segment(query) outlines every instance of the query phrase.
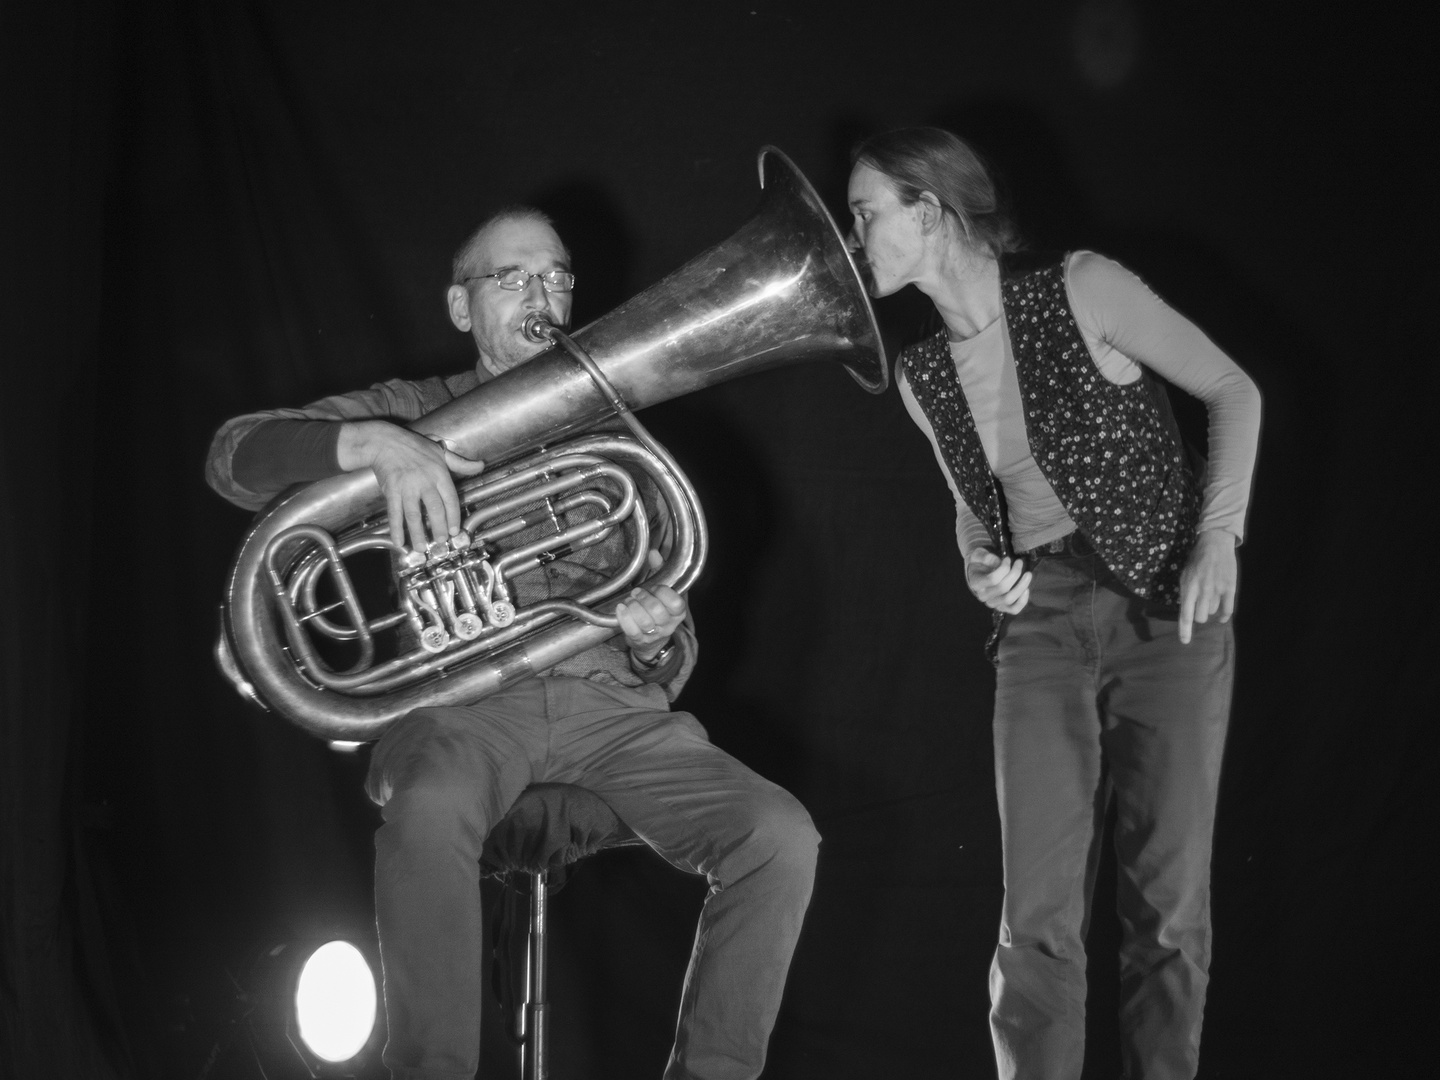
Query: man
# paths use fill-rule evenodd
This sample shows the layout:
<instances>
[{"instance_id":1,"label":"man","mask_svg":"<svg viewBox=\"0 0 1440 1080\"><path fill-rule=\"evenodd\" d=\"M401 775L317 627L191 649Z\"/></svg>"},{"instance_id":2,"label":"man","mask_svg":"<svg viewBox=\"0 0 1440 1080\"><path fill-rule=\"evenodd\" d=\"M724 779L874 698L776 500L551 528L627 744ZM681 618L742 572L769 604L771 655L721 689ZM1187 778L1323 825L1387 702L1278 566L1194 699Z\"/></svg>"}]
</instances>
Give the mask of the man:
<instances>
[{"instance_id":1,"label":"man","mask_svg":"<svg viewBox=\"0 0 1440 1080\"><path fill-rule=\"evenodd\" d=\"M938 128L911 128L876 135L856 148L849 188L854 237L877 297L913 284L932 300L943 327L899 356L896 380L911 416L928 438L957 501L957 531L968 587L996 616L991 645L998 666L993 736L1006 883L999 942L991 968L991 1024L999 1072L1007 1080L1079 1080L1085 1052L1085 936L1105 814L1115 805L1121 947L1121 1022L1125 1075L1132 1080L1187 1080L1195 1075L1210 956L1209 869L1218 781L1232 687L1237 563L1258 440L1261 399L1253 383L1220 349L1119 265L1091 252L1023 255L984 164L965 142ZM1153 372L1196 396L1208 409L1210 461L1202 482L1192 470Z\"/></svg>"},{"instance_id":2,"label":"man","mask_svg":"<svg viewBox=\"0 0 1440 1080\"><path fill-rule=\"evenodd\" d=\"M578 784L599 794L637 835L673 864L710 881L687 976L666 1080L739 1080L759 1075L813 882L818 836L799 801L712 745L695 718L669 709L693 666L696 646L684 597L664 586L634 590L616 608L622 633L543 674L469 705L416 710L389 727L374 749L367 788L385 817L376 837L376 902L389 1033L384 1059L396 1080L449 1080L473 1076L478 1066L482 923L477 895L478 861L485 836L529 784L544 781ZM417 382L394 380L307 406L239 417L219 429L208 462L208 480L221 495L246 508L257 508L289 484L361 468L373 470L387 502L393 540L417 548L458 531L462 522L452 475L470 476L484 468L401 426L541 352L522 333L524 318L537 311L559 326L568 323L574 280L567 250L544 214L521 206L501 211L482 225L456 255L446 301L451 321L476 342L475 371ZM628 558L619 529L609 539L545 566L532 597L565 582L591 579Z\"/></svg>"}]
</instances>

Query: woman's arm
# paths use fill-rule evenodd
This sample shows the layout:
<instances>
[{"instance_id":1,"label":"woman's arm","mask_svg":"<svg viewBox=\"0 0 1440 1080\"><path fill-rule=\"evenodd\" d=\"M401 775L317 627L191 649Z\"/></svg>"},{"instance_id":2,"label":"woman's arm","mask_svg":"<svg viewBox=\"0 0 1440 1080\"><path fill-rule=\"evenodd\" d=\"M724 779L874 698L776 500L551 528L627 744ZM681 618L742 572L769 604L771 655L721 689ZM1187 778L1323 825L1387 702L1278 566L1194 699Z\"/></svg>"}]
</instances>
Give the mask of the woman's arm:
<instances>
[{"instance_id":1,"label":"woman's arm","mask_svg":"<svg viewBox=\"0 0 1440 1080\"><path fill-rule=\"evenodd\" d=\"M1072 254L1067 275L1072 309L1100 370L1111 382L1126 383L1139 377L1138 362L1204 403L1208 416L1208 470L1198 529L1227 531L1238 541L1242 539L1258 446L1262 398L1253 380L1194 324L1158 298L1137 276L1109 258L1083 251Z\"/></svg>"}]
</instances>

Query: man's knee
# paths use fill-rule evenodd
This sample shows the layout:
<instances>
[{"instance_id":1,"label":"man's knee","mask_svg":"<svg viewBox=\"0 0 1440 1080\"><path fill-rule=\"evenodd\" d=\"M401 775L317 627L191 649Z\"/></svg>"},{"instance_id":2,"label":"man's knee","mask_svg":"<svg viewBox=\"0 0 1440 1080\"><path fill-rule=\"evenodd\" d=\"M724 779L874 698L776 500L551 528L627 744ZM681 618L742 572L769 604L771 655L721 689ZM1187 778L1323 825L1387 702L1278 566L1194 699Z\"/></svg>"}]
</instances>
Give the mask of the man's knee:
<instances>
[{"instance_id":1,"label":"man's knee","mask_svg":"<svg viewBox=\"0 0 1440 1080\"><path fill-rule=\"evenodd\" d=\"M474 752L440 710L418 710L404 718L377 747L367 784L372 798L383 806L386 822L400 823L402 828L449 828L462 825L478 831L483 840L485 792L491 778L471 760Z\"/></svg>"},{"instance_id":2,"label":"man's knee","mask_svg":"<svg viewBox=\"0 0 1440 1080\"><path fill-rule=\"evenodd\" d=\"M750 822L744 841L736 850L737 862L746 870L764 869L783 872L787 877L807 883L813 881L820 837L808 812L796 798L782 789L777 788L751 801L749 808Z\"/></svg>"}]
</instances>

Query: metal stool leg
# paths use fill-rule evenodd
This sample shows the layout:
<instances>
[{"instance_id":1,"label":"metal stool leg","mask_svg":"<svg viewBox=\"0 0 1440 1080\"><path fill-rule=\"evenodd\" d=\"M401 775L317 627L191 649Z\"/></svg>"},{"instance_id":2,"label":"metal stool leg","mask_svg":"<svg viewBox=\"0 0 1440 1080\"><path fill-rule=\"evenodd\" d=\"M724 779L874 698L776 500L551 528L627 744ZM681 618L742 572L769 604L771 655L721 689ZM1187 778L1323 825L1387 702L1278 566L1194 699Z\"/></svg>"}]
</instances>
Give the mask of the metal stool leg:
<instances>
[{"instance_id":1,"label":"metal stool leg","mask_svg":"<svg viewBox=\"0 0 1440 1080\"><path fill-rule=\"evenodd\" d=\"M524 1080L548 1080L550 1069L548 1054L548 871L533 872L529 867L568 865L586 856L608 848L643 844L601 797L575 785L542 783L529 786L487 837L480 864L483 874L502 877L507 885L503 924L512 936L520 933L513 904L518 903L518 874L526 873L531 888L523 993L515 994L516 971L511 963L513 936L507 939L502 949L496 936L496 997L507 1007L514 1007L512 1028L518 1029L521 1072Z\"/></svg>"},{"instance_id":2,"label":"metal stool leg","mask_svg":"<svg viewBox=\"0 0 1440 1080\"><path fill-rule=\"evenodd\" d=\"M528 936L526 993L520 1023L523 1040L521 1051L521 1067L523 1080L548 1080L547 1029L548 995L547 979L548 917L548 870L529 873L531 887L529 932Z\"/></svg>"}]
</instances>

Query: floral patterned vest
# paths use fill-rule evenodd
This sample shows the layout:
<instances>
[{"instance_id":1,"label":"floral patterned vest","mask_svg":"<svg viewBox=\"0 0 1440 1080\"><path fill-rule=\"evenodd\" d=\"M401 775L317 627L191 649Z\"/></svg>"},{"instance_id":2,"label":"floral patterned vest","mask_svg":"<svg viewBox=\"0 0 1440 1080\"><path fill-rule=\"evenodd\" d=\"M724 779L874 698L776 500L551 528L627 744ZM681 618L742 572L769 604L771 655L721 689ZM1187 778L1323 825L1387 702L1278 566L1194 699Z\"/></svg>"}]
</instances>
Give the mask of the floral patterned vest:
<instances>
[{"instance_id":1,"label":"floral patterned vest","mask_svg":"<svg viewBox=\"0 0 1440 1080\"><path fill-rule=\"evenodd\" d=\"M1064 256L1022 254L1001 260L1002 303L1020 385L1024 418L1032 456L1075 524L1114 575L1136 596L1178 607L1180 570L1194 543L1200 503L1199 485L1184 451L1163 386L1147 371L1132 384L1114 385L1098 371L1067 301ZM904 349L899 357L913 393L934 430L941 452L964 500L985 524L998 551L1013 556L1001 487L988 464L942 328L939 333Z\"/></svg>"}]
</instances>

